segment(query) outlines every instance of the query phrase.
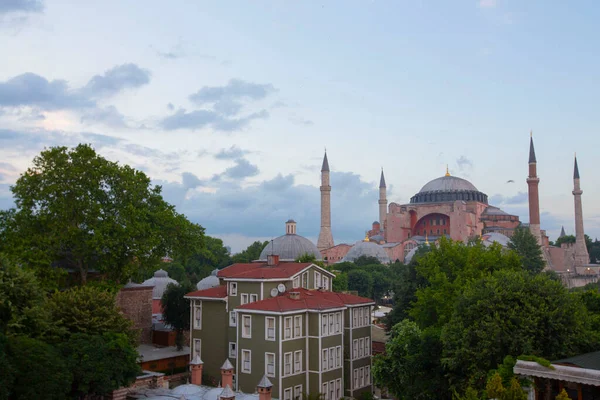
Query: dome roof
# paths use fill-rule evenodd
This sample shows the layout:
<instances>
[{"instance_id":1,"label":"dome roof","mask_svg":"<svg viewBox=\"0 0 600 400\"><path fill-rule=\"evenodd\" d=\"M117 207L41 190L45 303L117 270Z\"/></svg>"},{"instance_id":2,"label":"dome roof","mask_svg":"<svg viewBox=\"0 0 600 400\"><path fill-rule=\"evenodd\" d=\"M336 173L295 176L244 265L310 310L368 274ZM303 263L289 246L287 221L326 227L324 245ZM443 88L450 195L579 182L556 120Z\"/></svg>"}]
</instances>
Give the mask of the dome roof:
<instances>
[{"instance_id":1,"label":"dome roof","mask_svg":"<svg viewBox=\"0 0 600 400\"><path fill-rule=\"evenodd\" d=\"M279 261L295 261L297 258L306 254L310 255L314 255L317 260L321 260L322 257L316 245L309 240L297 234L286 234L273 239L262 251L259 257L259 261L267 261L267 255L274 254L279 256Z\"/></svg>"},{"instance_id":2,"label":"dome roof","mask_svg":"<svg viewBox=\"0 0 600 400\"><path fill-rule=\"evenodd\" d=\"M153 277L143 282L143 285L154 286L152 295L153 299L161 299L164 292L168 284L172 283L176 285L180 285L177 281L169 277L167 272L161 269L155 272Z\"/></svg>"},{"instance_id":3,"label":"dome roof","mask_svg":"<svg viewBox=\"0 0 600 400\"><path fill-rule=\"evenodd\" d=\"M431 181L424 185L421 189L419 193L429 192L436 191L478 191L476 187L471 183L464 179L453 176L442 176Z\"/></svg>"},{"instance_id":4,"label":"dome roof","mask_svg":"<svg viewBox=\"0 0 600 400\"><path fill-rule=\"evenodd\" d=\"M492 245L494 242L498 243L503 247L508 247L509 241L510 243L510 238L500 233L496 232L488 232L490 233L483 234L481 238L484 245L484 246L488 247Z\"/></svg>"},{"instance_id":5,"label":"dome roof","mask_svg":"<svg viewBox=\"0 0 600 400\"><path fill-rule=\"evenodd\" d=\"M213 270L209 276L204 278L197 283L197 288L198 290L202 290L211 288L219 286L220 284L217 274L219 270L215 269L216 270Z\"/></svg>"},{"instance_id":6,"label":"dome roof","mask_svg":"<svg viewBox=\"0 0 600 400\"><path fill-rule=\"evenodd\" d=\"M377 258L381 263L385 264L390 263L390 259L384 249L379 245L374 242L368 241L359 241L351 248L342 260L342 262L353 262L358 258L362 256L373 257Z\"/></svg>"}]
</instances>

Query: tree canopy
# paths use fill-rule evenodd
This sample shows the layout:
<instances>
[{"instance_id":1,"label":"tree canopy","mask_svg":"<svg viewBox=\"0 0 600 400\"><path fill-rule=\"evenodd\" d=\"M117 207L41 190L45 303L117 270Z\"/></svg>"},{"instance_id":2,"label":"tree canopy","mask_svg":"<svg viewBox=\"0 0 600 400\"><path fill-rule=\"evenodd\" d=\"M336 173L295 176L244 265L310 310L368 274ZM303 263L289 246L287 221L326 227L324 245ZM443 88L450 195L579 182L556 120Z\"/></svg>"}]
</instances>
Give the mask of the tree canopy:
<instances>
[{"instance_id":1,"label":"tree canopy","mask_svg":"<svg viewBox=\"0 0 600 400\"><path fill-rule=\"evenodd\" d=\"M517 227L514 231L512 236L508 245L509 249L513 250L521 257L523 268L532 273L538 273L542 271L545 265L545 261L544 261L541 248L536 239L530 231L531 230L521 227Z\"/></svg>"},{"instance_id":2,"label":"tree canopy","mask_svg":"<svg viewBox=\"0 0 600 400\"><path fill-rule=\"evenodd\" d=\"M253 261L259 259L260 254L265 247L271 242L267 241L261 242L259 241L255 241L244 250L241 252L233 255L232 258L233 263L248 263Z\"/></svg>"},{"instance_id":3,"label":"tree canopy","mask_svg":"<svg viewBox=\"0 0 600 400\"><path fill-rule=\"evenodd\" d=\"M163 317L166 323L172 327L176 332L176 342L178 350L183 349L183 331L190 329L190 300L183 297L188 293L193 291L193 287L185 284L177 285L169 284L163 294L161 301L163 309Z\"/></svg>"}]
</instances>

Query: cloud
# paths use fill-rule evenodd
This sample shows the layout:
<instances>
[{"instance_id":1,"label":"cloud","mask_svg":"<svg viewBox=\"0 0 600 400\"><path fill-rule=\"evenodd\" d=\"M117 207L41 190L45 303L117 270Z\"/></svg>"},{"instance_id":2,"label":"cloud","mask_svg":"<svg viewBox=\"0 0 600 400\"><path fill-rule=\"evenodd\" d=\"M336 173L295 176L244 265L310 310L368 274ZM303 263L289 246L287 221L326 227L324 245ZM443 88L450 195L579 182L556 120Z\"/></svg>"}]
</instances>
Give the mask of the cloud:
<instances>
[{"instance_id":1,"label":"cloud","mask_svg":"<svg viewBox=\"0 0 600 400\"><path fill-rule=\"evenodd\" d=\"M116 66L108 70L102 75L97 75L91 78L87 85L82 89L84 93L91 97L105 97L112 96L123 90L140 87L149 83L151 74L148 70L141 68L135 64L131 63Z\"/></svg>"},{"instance_id":2,"label":"cloud","mask_svg":"<svg viewBox=\"0 0 600 400\"><path fill-rule=\"evenodd\" d=\"M489 202L494 205L513 205L524 204L528 202L528 194L525 192L519 192L513 196L504 196L500 194L496 194L490 197Z\"/></svg>"},{"instance_id":3,"label":"cloud","mask_svg":"<svg viewBox=\"0 0 600 400\"><path fill-rule=\"evenodd\" d=\"M251 114L247 116L238 118L229 118L211 110L197 110L188 112L184 109L179 109L175 114L166 117L160 122L160 126L164 129L168 130L187 129L195 130L210 127L218 131L231 132L241 129L248 125L252 120L259 119L266 119L269 115L266 110Z\"/></svg>"},{"instance_id":4,"label":"cloud","mask_svg":"<svg viewBox=\"0 0 600 400\"><path fill-rule=\"evenodd\" d=\"M227 168L223 174L225 176L232 179L240 180L249 177L257 175L259 171L258 167L242 157L234 162L237 163L232 167Z\"/></svg>"},{"instance_id":5,"label":"cloud","mask_svg":"<svg viewBox=\"0 0 600 400\"><path fill-rule=\"evenodd\" d=\"M43 77L29 72L10 79L4 82L0 82L0 107L14 107L29 106L38 107L47 110L52 110L68 108L92 107L94 102L77 92L69 89L66 81L62 80L57 80L49 81Z\"/></svg>"},{"instance_id":6,"label":"cloud","mask_svg":"<svg viewBox=\"0 0 600 400\"><path fill-rule=\"evenodd\" d=\"M204 185L204 183L195 175L189 172L183 172L182 175L182 183L184 188L189 189L193 189L200 186Z\"/></svg>"},{"instance_id":7,"label":"cloud","mask_svg":"<svg viewBox=\"0 0 600 400\"><path fill-rule=\"evenodd\" d=\"M44 7L41 0L2 0L0 3L0 15L15 12L27 12L31 13L42 12Z\"/></svg>"},{"instance_id":8,"label":"cloud","mask_svg":"<svg viewBox=\"0 0 600 400\"><path fill-rule=\"evenodd\" d=\"M81 136L85 139L89 140L97 145L104 146L115 146L123 142L124 140L120 138L101 134L91 133L82 133Z\"/></svg>"},{"instance_id":9,"label":"cloud","mask_svg":"<svg viewBox=\"0 0 600 400\"><path fill-rule=\"evenodd\" d=\"M463 155L461 155L456 161L457 164L460 170L462 171L466 169L469 169L473 167L473 165L472 161Z\"/></svg>"},{"instance_id":10,"label":"cloud","mask_svg":"<svg viewBox=\"0 0 600 400\"><path fill-rule=\"evenodd\" d=\"M238 79L231 79L226 86L206 86L189 96L190 101L198 105L203 105L212 104L214 110L221 114L230 116L238 114L241 110L243 106L242 101L253 100L260 100L265 98L272 93L276 92L275 87L271 84L259 84L248 82Z\"/></svg>"},{"instance_id":11,"label":"cloud","mask_svg":"<svg viewBox=\"0 0 600 400\"><path fill-rule=\"evenodd\" d=\"M310 120L297 116L293 115L289 117L290 122L291 122L297 125L304 126L310 126L314 125L314 122Z\"/></svg>"},{"instance_id":12,"label":"cloud","mask_svg":"<svg viewBox=\"0 0 600 400\"><path fill-rule=\"evenodd\" d=\"M118 128L123 128L127 126L124 115L119 112L113 105L102 108L94 108L84 111L80 119L82 123L87 124L101 123L109 127Z\"/></svg>"},{"instance_id":13,"label":"cloud","mask_svg":"<svg viewBox=\"0 0 600 400\"><path fill-rule=\"evenodd\" d=\"M171 111L172 111L176 108L174 106L170 101L167 105L167 109Z\"/></svg>"},{"instance_id":14,"label":"cloud","mask_svg":"<svg viewBox=\"0 0 600 400\"><path fill-rule=\"evenodd\" d=\"M234 145L231 146L231 147L227 149L223 148L217 153L213 156L217 159L224 160L235 159L240 158L249 153L251 152L247 150L244 150Z\"/></svg>"},{"instance_id":15,"label":"cloud","mask_svg":"<svg viewBox=\"0 0 600 400\"><path fill-rule=\"evenodd\" d=\"M495 8L497 5L497 0L479 0L478 5L481 8Z\"/></svg>"}]
</instances>

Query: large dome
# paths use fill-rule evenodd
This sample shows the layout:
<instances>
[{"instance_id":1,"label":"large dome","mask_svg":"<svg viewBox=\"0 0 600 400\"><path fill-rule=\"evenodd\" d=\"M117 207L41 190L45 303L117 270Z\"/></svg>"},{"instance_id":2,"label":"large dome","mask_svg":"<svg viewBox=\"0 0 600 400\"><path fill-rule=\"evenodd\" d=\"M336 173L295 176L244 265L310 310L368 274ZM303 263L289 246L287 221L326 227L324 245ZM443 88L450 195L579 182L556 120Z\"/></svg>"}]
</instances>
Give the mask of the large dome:
<instances>
[{"instance_id":1,"label":"large dome","mask_svg":"<svg viewBox=\"0 0 600 400\"><path fill-rule=\"evenodd\" d=\"M259 257L258 261L267 262L267 256L273 254L278 255L280 261L294 261L298 258L304 255L314 256L318 260L322 259L321 255L316 245L309 240L301 236L296 234L296 222L292 220L288 220L286 223L286 234L273 239L262 251Z\"/></svg>"},{"instance_id":2,"label":"large dome","mask_svg":"<svg viewBox=\"0 0 600 400\"><path fill-rule=\"evenodd\" d=\"M218 287L220 284L219 278L217 277L218 269L216 269L212 271L210 275L204 278L198 282L196 286L198 290L203 290L215 287Z\"/></svg>"},{"instance_id":3,"label":"large dome","mask_svg":"<svg viewBox=\"0 0 600 400\"><path fill-rule=\"evenodd\" d=\"M479 191L473 184L466 180L446 174L447 175L432 180L423 186L419 192L411 198L410 203L430 203L459 201L475 201L487 204L488 200L487 195Z\"/></svg>"},{"instance_id":4,"label":"large dome","mask_svg":"<svg viewBox=\"0 0 600 400\"><path fill-rule=\"evenodd\" d=\"M358 241L348 252L342 260L341 262L354 262L358 258L362 256L373 257L377 258L382 264L390 263L390 258L382 247L374 242L368 241Z\"/></svg>"},{"instance_id":5,"label":"large dome","mask_svg":"<svg viewBox=\"0 0 600 400\"><path fill-rule=\"evenodd\" d=\"M155 272L153 277L143 282L143 285L154 286L153 291L153 299L161 299L164 292L167 286L172 283L176 285L180 285L177 281L169 277L167 272L161 269L160 269Z\"/></svg>"}]
</instances>

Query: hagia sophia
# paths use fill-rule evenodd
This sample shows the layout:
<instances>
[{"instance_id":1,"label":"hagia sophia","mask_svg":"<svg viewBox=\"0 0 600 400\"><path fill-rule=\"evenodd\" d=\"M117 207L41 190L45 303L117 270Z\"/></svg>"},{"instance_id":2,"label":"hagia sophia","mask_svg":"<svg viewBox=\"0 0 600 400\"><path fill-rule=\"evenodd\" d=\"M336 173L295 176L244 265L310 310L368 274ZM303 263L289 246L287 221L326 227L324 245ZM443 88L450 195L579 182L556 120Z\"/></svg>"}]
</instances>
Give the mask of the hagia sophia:
<instances>
[{"instance_id":1,"label":"hagia sophia","mask_svg":"<svg viewBox=\"0 0 600 400\"><path fill-rule=\"evenodd\" d=\"M528 228L541 246L547 269L554 270L568 280L569 286L578 286L598 279L600 265L591 264L585 244L579 170L576 157L574 162L573 191L575 210L576 243L563 244L559 247L551 246L545 230L541 229L538 187L540 180L537 175L537 163L532 136L530 139L527 182L528 186L529 220L527 224L521 222L518 217L488 203L488 196L467 180L451 175L447 168L445 175L427 182L406 204L388 203L386 195L386 184L383 169L380 177L378 207L378 221L373 222L364 239L353 244L335 244L332 233L330 197L331 193L329 161L325 152L321 170L321 228L316 246L309 240L296 234L296 222L292 220L286 221L286 234L276 238L263 250L259 260L266 259L268 253L279 254L281 259L292 260L303 254L310 254L328 264L354 260L361 256L375 257L382 263L410 261L418 246L436 241L443 236L458 241L466 242L470 239L480 237L486 247L495 241L506 248L515 229L521 225Z\"/></svg>"}]
</instances>

